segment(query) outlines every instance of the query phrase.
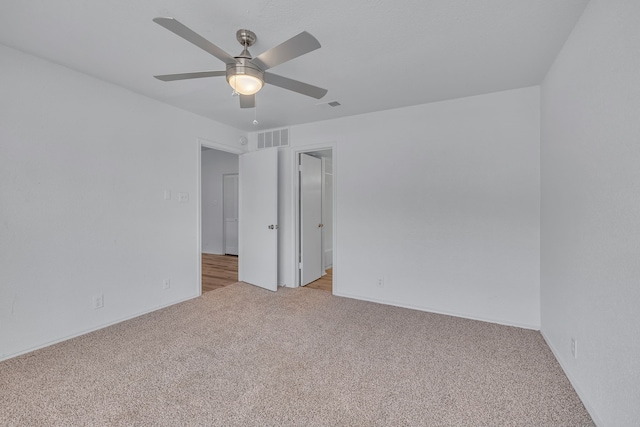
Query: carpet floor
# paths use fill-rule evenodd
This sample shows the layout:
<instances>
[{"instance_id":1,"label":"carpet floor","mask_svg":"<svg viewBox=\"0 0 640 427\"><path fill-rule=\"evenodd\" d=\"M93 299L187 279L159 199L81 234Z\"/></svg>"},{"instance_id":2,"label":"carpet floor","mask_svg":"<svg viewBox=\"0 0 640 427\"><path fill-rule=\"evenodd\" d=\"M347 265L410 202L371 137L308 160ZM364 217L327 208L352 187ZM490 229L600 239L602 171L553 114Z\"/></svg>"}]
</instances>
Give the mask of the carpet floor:
<instances>
[{"instance_id":1,"label":"carpet floor","mask_svg":"<svg viewBox=\"0 0 640 427\"><path fill-rule=\"evenodd\" d=\"M0 363L0 426L462 426L593 426L594 424L539 332L337 297L321 290L281 288L275 293L240 283L206 293L200 297Z\"/></svg>"}]
</instances>

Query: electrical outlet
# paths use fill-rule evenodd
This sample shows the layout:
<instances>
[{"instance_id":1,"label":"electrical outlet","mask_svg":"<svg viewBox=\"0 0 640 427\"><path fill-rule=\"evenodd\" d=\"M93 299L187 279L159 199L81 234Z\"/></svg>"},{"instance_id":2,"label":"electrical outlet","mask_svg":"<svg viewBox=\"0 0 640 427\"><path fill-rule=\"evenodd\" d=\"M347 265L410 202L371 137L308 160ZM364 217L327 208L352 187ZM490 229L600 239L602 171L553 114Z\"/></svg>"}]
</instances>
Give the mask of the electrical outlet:
<instances>
[{"instance_id":1,"label":"electrical outlet","mask_svg":"<svg viewBox=\"0 0 640 427\"><path fill-rule=\"evenodd\" d=\"M380 288L384 287L384 278L380 277L377 280L377 287L381 287Z\"/></svg>"},{"instance_id":2,"label":"electrical outlet","mask_svg":"<svg viewBox=\"0 0 640 427\"><path fill-rule=\"evenodd\" d=\"M164 279L163 282L163 289L166 290L170 288L170 279Z\"/></svg>"},{"instance_id":3,"label":"electrical outlet","mask_svg":"<svg viewBox=\"0 0 640 427\"><path fill-rule=\"evenodd\" d=\"M99 309L104 307L104 296L103 294L99 294L99 295L94 296L92 300L92 308L95 309Z\"/></svg>"},{"instance_id":4,"label":"electrical outlet","mask_svg":"<svg viewBox=\"0 0 640 427\"><path fill-rule=\"evenodd\" d=\"M571 341L571 353L574 359L577 359L577 354L578 356L577 349L577 342L572 336Z\"/></svg>"}]
</instances>

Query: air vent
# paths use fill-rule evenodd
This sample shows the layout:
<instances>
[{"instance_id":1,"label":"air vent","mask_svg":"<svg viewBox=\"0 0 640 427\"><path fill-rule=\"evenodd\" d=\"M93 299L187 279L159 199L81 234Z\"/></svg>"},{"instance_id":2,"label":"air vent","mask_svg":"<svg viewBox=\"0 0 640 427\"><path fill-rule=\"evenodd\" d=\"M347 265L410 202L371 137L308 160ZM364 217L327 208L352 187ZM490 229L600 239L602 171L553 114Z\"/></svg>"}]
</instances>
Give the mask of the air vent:
<instances>
[{"instance_id":1,"label":"air vent","mask_svg":"<svg viewBox=\"0 0 640 427\"><path fill-rule=\"evenodd\" d=\"M289 146L289 128L284 128L286 129L281 129L259 133L258 134L258 149Z\"/></svg>"},{"instance_id":2,"label":"air vent","mask_svg":"<svg viewBox=\"0 0 640 427\"><path fill-rule=\"evenodd\" d=\"M319 103L317 103L316 106L317 106L324 109L341 106L341 103L336 100L332 100L334 101L330 101Z\"/></svg>"}]
</instances>

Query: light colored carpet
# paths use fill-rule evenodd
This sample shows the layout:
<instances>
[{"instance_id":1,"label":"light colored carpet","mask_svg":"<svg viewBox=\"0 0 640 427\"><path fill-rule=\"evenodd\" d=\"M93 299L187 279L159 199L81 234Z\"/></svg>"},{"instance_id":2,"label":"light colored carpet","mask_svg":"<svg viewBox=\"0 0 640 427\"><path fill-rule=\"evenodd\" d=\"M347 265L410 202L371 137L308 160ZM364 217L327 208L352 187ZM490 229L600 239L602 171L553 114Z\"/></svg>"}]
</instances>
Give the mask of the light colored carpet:
<instances>
[{"instance_id":1,"label":"light colored carpet","mask_svg":"<svg viewBox=\"0 0 640 427\"><path fill-rule=\"evenodd\" d=\"M180 426L590 426L594 425L539 332L336 297L326 292L312 289L279 289L277 294L240 283L207 293L201 297L0 363L0 424L4 426L141 425Z\"/></svg>"}]
</instances>

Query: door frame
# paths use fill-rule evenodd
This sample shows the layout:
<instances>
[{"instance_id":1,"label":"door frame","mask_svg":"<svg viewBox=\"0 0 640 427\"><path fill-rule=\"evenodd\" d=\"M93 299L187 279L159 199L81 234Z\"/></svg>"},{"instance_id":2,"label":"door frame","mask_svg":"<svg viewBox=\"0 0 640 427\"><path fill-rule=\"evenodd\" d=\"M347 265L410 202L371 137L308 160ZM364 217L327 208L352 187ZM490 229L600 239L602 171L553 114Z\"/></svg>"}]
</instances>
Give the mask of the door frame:
<instances>
[{"instance_id":1,"label":"door frame","mask_svg":"<svg viewBox=\"0 0 640 427\"><path fill-rule=\"evenodd\" d=\"M294 249L292 267L293 287L300 287L300 276L298 270L300 247L300 220L299 199L300 177L298 171L299 158L300 154L327 150L331 150L332 154L332 166L333 170L332 195L333 200L332 215L333 224L332 237L333 254L332 265L333 271L332 290L332 294L339 295L339 272L338 265L337 214L337 145L335 141L322 144L315 144L296 147L292 148L291 165L291 169L293 176L291 183L291 210L294 221L291 245Z\"/></svg>"},{"instance_id":2,"label":"door frame","mask_svg":"<svg viewBox=\"0 0 640 427\"><path fill-rule=\"evenodd\" d=\"M197 156L197 163L196 167L197 173L197 192L196 196L197 222L197 245L196 249L197 263L198 282L197 296L202 295L202 199L202 195L201 191L202 183L202 147L208 148L238 155L244 154L247 151L239 148L201 138L197 138L196 142Z\"/></svg>"}]
</instances>

